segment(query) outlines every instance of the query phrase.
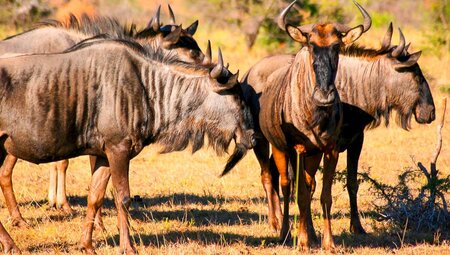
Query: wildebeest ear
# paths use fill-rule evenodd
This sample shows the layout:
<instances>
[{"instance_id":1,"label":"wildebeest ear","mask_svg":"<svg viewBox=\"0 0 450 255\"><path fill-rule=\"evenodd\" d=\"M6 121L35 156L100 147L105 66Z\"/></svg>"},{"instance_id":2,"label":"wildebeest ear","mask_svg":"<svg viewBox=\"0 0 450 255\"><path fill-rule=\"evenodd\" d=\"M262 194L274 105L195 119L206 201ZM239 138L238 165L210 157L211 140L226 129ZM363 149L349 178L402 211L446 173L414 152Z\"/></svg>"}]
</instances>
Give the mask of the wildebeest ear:
<instances>
[{"instance_id":1,"label":"wildebeest ear","mask_svg":"<svg viewBox=\"0 0 450 255\"><path fill-rule=\"evenodd\" d=\"M358 39L363 33L364 31L364 26L363 28L362 24L351 29L343 36L342 41L343 43L347 45L352 43Z\"/></svg>"},{"instance_id":2,"label":"wildebeest ear","mask_svg":"<svg viewBox=\"0 0 450 255\"><path fill-rule=\"evenodd\" d=\"M416 64L421 55L421 50L410 55L406 61L398 61L395 65L394 63L394 68L397 70L408 67L410 67L415 64Z\"/></svg>"},{"instance_id":3,"label":"wildebeest ear","mask_svg":"<svg viewBox=\"0 0 450 255\"><path fill-rule=\"evenodd\" d=\"M161 45L165 48L168 48L173 45L177 43L179 40L181 35L182 29L181 25L179 26L177 26L175 30L171 32L166 36L164 37L163 41L163 45Z\"/></svg>"},{"instance_id":4,"label":"wildebeest ear","mask_svg":"<svg viewBox=\"0 0 450 255\"><path fill-rule=\"evenodd\" d=\"M186 32L192 36L194 35L197 30L198 25L199 21L197 20L189 26L186 30Z\"/></svg>"},{"instance_id":5,"label":"wildebeest ear","mask_svg":"<svg viewBox=\"0 0 450 255\"><path fill-rule=\"evenodd\" d=\"M227 90L231 89L238 84L239 74L239 69L235 74L228 78L228 80L226 83L218 85L214 87L213 91L217 93L220 93Z\"/></svg>"},{"instance_id":6,"label":"wildebeest ear","mask_svg":"<svg viewBox=\"0 0 450 255\"><path fill-rule=\"evenodd\" d=\"M298 28L294 26L287 24L286 27L286 31L291 38L296 41L301 43L305 43L307 42L307 38L303 32Z\"/></svg>"}]
</instances>

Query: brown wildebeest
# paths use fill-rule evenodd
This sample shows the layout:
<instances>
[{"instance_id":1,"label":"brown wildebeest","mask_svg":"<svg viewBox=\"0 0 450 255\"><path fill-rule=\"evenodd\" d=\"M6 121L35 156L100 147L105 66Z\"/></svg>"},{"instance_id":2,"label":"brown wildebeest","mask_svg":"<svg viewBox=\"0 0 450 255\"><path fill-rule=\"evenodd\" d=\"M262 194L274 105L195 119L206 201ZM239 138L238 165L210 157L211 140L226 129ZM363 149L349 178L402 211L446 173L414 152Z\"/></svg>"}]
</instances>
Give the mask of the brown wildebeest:
<instances>
[{"instance_id":1,"label":"brown wildebeest","mask_svg":"<svg viewBox=\"0 0 450 255\"><path fill-rule=\"evenodd\" d=\"M392 24L390 25L379 50L375 50L353 45L340 52L339 65L335 82L343 105L343 123L338 141L340 152L347 150L347 188L350 199L351 216L350 227L351 232L361 234L365 233L360 221L357 206L357 197L358 187L357 176L358 162L364 139L364 130L368 127L373 128L380 125L383 117L388 125L391 111L397 111L398 121L402 128L409 129L410 120L413 114L418 123L431 123L435 118L435 107L429 86L417 62L420 56L420 52L409 54L405 45L405 39L400 30L400 44L395 47L391 46ZM256 64L244 79L249 84L261 84L268 86L265 82L269 76L293 62L295 55L286 54L267 57ZM269 222L273 228L277 229L282 213L280 207L278 185L278 173L271 170L269 178L273 186L267 184L268 180L263 178L264 187L272 190L273 197L267 197L269 204ZM315 181L312 177L308 184L312 196L315 186ZM318 168L308 169L313 177L317 169ZM308 218L308 222L312 227L312 219Z\"/></svg>"},{"instance_id":2,"label":"brown wildebeest","mask_svg":"<svg viewBox=\"0 0 450 255\"><path fill-rule=\"evenodd\" d=\"M104 194L99 194L95 180L106 171L110 173L115 191L115 201L118 212L121 251L132 254L136 251L130 240L128 224L128 208L131 203L128 176L129 160L135 156L148 144L158 143L164 146L164 152L183 150L191 143L194 151L201 148L206 135L211 146L219 153L225 151L234 137L237 145L225 168L231 169L254 143L251 117L248 107L243 103L242 90L237 85L238 74L233 75L224 67L221 58L218 64L202 66L178 61L169 54L147 48L128 40L96 40L81 43L63 53L30 55L0 59L0 101L1 166L7 154L35 163L44 163L86 154L97 156L88 202L87 214L80 245L89 253L93 253L92 236L94 217L102 201ZM19 251L7 232L0 226L0 239L5 251ZM17 97L24 99L21 105L16 103Z\"/></svg>"},{"instance_id":3,"label":"brown wildebeest","mask_svg":"<svg viewBox=\"0 0 450 255\"><path fill-rule=\"evenodd\" d=\"M49 53L60 52L89 37L105 33L114 38L128 39L132 38L141 44L173 52L180 60L191 63L201 63L204 59L204 55L193 38L199 22L195 22L185 30L175 24L175 17L169 4L169 10L172 24L163 26L160 22L160 6L146 28L136 32L134 24L128 27L121 25L117 20L107 17L101 17L91 18L85 15L79 20L72 15L68 23L64 24L56 21L49 21L37 28L6 39L0 42L0 54L25 53ZM63 208L66 213L72 212L66 196L65 178L69 160L60 160L50 171L50 181L48 197L50 207ZM1 169L0 182L12 220L13 225L22 226L27 225L19 210L13 190L12 183L12 170L18 158L8 155L5 166ZM103 227L100 209L96 219L96 226Z\"/></svg>"},{"instance_id":4,"label":"brown wildebeest","mask_svg":"<svg viewBox=\"0 0 450 255\"><path fill-rule=\"evenodd\" d=\"M262 181L271 210L269 216L270 224L278 229L277 217L272 214L278 212L281 219L281 210L274 210L279 204L278 196L272 186L269 159L269 142L272 146L272 151L276 167L281 177L280 183L284 197L284 212L281 230L281 239L287 239L289 232L289 206L290 180L288 176L288 166L289 162L296 166L296 150L302 154L315 155L315 161L306 161L312 164L319 164L321 153L325 154L323 187L321 201L325 222L323 247L327 249L334 247L331 230L330 214L331 204L331 187L339 152L337 142L342 122L342 107L334 82L338 65L340 48L344 45L351 44L370 28L371 24L370 16L359 4L355 3L364 17L364 24L351 28L344 25L331 23L307 25L296 27L289 25L285 25L285 16L295 1L280 14L278 21L280 28L286 28L287 33L295 40L306 46L300 50L290 62L270 75L260 79L261 83L253 83L245 78L242 85L246 99L250 104L255 123L255 131L262 133L259 137L254 151L261 166ZM308 172L300 173L299 180L298 205L300 212L299 235L299 243L301 247L307 247L315 236L311 228L307 229L307 215L309 215L311 199L307 184L311 177ZM265 67L261 66L256 75L263 73ZM249 72L253 72L253 67Z\"/></svg>"}]
</instances>

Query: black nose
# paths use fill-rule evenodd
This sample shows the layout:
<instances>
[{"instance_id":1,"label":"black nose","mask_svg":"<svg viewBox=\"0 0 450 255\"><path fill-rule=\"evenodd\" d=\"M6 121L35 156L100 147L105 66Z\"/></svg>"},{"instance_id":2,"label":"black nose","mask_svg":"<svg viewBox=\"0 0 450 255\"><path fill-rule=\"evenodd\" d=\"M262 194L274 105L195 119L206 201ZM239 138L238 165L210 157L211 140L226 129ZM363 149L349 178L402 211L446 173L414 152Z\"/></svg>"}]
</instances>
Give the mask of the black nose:
<instances>
[{"instance_id":1,"label":"black nose","mask_svg":"<svg viewBox=\"0 0 450 255\"><path fill-rule=\"evenodd\" d=\"M321 89L316 87L313 93L313 99L316 105L319 106L325 107L326 106L331 106L334 102L336 98L336 90L333 85L330 89Z\"/></svg>"}]
</instances>

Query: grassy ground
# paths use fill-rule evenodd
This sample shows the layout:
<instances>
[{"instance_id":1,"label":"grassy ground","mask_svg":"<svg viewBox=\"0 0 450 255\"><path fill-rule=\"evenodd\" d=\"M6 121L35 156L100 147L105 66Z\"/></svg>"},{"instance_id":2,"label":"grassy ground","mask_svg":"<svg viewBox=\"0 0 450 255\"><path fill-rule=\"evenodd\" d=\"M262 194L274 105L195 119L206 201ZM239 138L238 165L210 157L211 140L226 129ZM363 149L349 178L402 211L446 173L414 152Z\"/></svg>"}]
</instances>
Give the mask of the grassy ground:
<instances>
[{"instance_id":1,"label":"grassy ground","mask_svg":"<svg viewBox=\"0 0 450 255\"><path fill-rule=\"evenodd\" d=\"M277 234L269 230L267 222L267 209L259 175L259 167L251 151L232 173L223 178L218 178L227 158L216 157L212 151L205 149L193 155L188 152L179 152L159 156L157 146L150 146L132 161L130 177L132 194L140 196L141 200L134 201L131 210L131 224L133 237L140 254L292 254L296 251L289 246L280 246L277 241ZM90 177L87 156L71 160L68 176L68 193L76 214L64 217L61 212L46 207L46 196L49 164L35 165L22 161L18 163L14 175L15 190L24 216L31 225L27 228L13 228L9 222L6 208L0 211L0 218L20 248L27 253L40 254L79 254L77 247L86 208L86 198ZM341 183L336 183L333 190L333 230L338 253L369 254L450 254L449 233L409 233L403 234L376 220L372 207L373 197L364 183L360 188L359 199L363 225L369 233L368 237L354 236L348 233L349 219L349 208L347 192ZM398 174L420 161L427 166L434 149L436 123L429 125L414 125L409 133L393 125L388 128L382 127L368 131L360 162L360 171L370 171L372 176L386 183L396 183ZM243 39L238 33L223 30L201 23L196 37L203 48L207 39L212 39L214 45L222 47L226 61L230 63L233 70L240 69L244 71L259 59L269 53L258 46L247 52ZM441 98L447 95L440 92L440 87L450 84L448 56L436 56L425 52L419 62L431 85L439 116ZM118 240L117 219L111 192L109 192L104 213L106 232L95 231L94 238L99 254L116 254ZM448 143L450 135L450 121L448 117L443 131L444 143L438 165L442 175L450 175L450 147ZM416 50L422 49L428 40L421 32L406 27L405 34ZM322 221L319 201L321 176L317 175L318 186L313 203L314 223L318 232L322 232ZM360 40L361 44L376 46L384 33L384 28L372 30ZM318 247L307 252L315 254L326 253ZM6 36L12 34L10 29L1 28L0 32ZM194 19L186 14L183 24L189 24ZM340 171L346 167L342 159L338 166ZM290 215L297 213L297 209L292 205ZM136 17L137 21L144 23L144 17ZM184 10L178 10L182 17ZM281 53L287 49L280 48ZM345 160L345 152L341 157Z\"/></svg>"}]
</instances>

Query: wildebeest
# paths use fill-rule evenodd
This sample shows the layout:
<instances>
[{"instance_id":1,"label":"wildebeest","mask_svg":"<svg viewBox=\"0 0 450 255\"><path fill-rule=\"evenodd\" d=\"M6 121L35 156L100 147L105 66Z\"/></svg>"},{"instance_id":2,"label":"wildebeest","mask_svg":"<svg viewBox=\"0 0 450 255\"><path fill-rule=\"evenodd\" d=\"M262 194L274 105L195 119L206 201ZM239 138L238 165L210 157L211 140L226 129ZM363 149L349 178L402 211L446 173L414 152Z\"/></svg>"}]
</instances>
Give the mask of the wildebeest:
<instances>
[{"instance_id":1,"label":"wildebeest","mask_svg":"<svg viewBox=\"0 0 450 255\"><path fill-rule=\"evenodd\" d=\"M255 83L248 79L254 69L259 74L259 70L253 66L242 85L246 99L249 103L255 122L255 131L262 133L258 138L257 146L253 149L261 166L262 180L266 194L269 198L269 207L279 206L278 196L272 186L269 164L269 142L271 146L275 164L281 178L280 182L284 197L288 199L290 192L290 180L288 176L288 165L290 161L295 166L297 150L300 154L317 155L325 154L323 187L321 201L325 221L323 246L328 249L334 246L332 236L329 216L331 207L331 187L339 150L336 145L342 122L342 107L334 82L338 65L340 48L344 45L351 44L371 27L371 19L368 14L359 4L355 3L364 17L364 24L352 28L339 24L331 23L297 26L285 25L285 16L295 1L280 14L278 21L280 28L285 29L292 39L305 45L295 56L291 62ZM298 194L299 199L298 204L300 210L299 241L300 246L305 247L309 246L311 235L307 229L307 218L310 206L310 193L306 184L310 177L307 171L300 174L300 186ZM285 239L289 232L289 201L285 198L283 219L280 238ZM276 220L275 215L269 215L269 220ZM272 225L278 228L278 222L271 222ZM269 213L282 211L270 209ZM261 73L265 69L262 65Z\"/></svg>"},{"instance_id":2,"label":"wildebeest","mask_svg":"<svg viewBox=\"0 0 450 255\"><path fill-rule=\"evenodd\" d=\"M155 15L144 29L137 31L134 24L127 26L121 25L117 20L107 17L97 17L91 18L84 15L79 19L72 15L67 24L52 20L45 22L39 27L6 39L0 42L0 54L27 53L47 53L60 52L87 38L101 34L107 34L112 38L127 39L132 38L141 44L175 53L178 59L192 63L200 63L204 61L204 55L193 38L198 25L197 21L190 25L186 30L175 24L175 17L169 4L169 10L171 18L171 24L163 26L160 21L160 6L157 10ZM55 167L50 170L50 181L48 198L50 206L62 207L68 213L72 212L66 196L65 187L65 175L68 165L68 160L63 160L56 163ZM1 171L0 183L5 197L7 206L12 218L13 225L27 225L19 210L12 187L12 171L17 159L9 154L6 160L7 164ZM97 217L98 225L102 227L101 218Z\"/></svg>"},{"instance_id":3,"label":"wildebeest","mask_svg":"<svg viewBox=\"0 0 450 255\"><path fill-rule=\"evenodd\" d=\"M226 69L221 59L217 65L203 66L181 62L169 54L158 51L150 53L151 48L145 49L140 45L131 41L117 39L87 41L77 45L63 53L29 55L0 59L0 103L1 165L3 166L7 154L35 163L43 163L87 154L97 156L81 244L88 253L94 253L92 242L93 219L103 199L96 189L96 177L103 174L108 165L115 191L115 200L118 211L121 250L127 253L135 253L135 249L130 240L128 225L128 208L131 201L128 178L129 160L135 156L147 145L153 143L160 143L166 152L185 149L190 142L194 151L201 148L206 135L211 146L218 152L223 152L234 138L236 142L235 150L227 164L226 169L233 167L238 162L234 159L253 146L252 122L248 108L243 101L241 88L237 85L238 74L233 74ZM0 237L5 251L19 251L5 229L0 228ZM24 99L20 105L16 103L17 98Z\"/></svg>"},{"instance_id":4,"label":"wildebeest","mask_svg":"<svg viewBox=\"0 0 450 255\"><path fill-rule=\"evenodd\" d=\"M398 123L405 129L409 128L410 120L413 114L418 123L431 123L435 118L435 109L433 99L428 84L417 63L421 52L409 54L405 45L405 39L400 29L400 45L391 47L392 25L391 23L380 48L376 50L354 45L344 49L340 53L338 70L335 82L343 105L343 123L338 141L340 152L347 150L347 187L350 198L351 212L350 230L355 233L365 233L360 221L357 206L357 193L358 189L357 174L358 162L364 138L364 130L368 127L377 127L383 118L389 123L391 111L397 111ZM264 59L254 66L246 77L246 82L271 86L265 80L294 61L295 55L276 55ZM274 171L268 171L269 176L262 176L264 188L269 187L272 191L273 196L267 198L269 202L269 223L277 229L277 221L281 220L281 209L279 205L278 184L278 173ZM313 178L318 165L307 164L308 170ZM312 196L315 186L315 179L310 177L308 185ZM312 226L311 214L308 214L308 226Z\"/></svg>"}]
</instances>

